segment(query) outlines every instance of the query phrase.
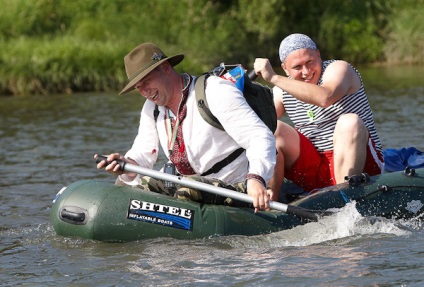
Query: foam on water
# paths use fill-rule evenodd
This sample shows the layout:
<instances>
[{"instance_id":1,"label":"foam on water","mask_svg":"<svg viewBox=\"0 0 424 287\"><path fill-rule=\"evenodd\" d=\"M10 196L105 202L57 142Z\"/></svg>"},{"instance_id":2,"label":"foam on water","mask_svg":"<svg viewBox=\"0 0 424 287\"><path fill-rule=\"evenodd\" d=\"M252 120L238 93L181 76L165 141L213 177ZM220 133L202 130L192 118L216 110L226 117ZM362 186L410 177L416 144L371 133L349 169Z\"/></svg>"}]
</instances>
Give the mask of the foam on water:
<instances>
[{"instance_id":1,"label":"foam on water","mask_svg":"<svg viewBox=\"0 0 424 287\"><path fill-rule=\"evenodd\" d=\"M363 217L357 210L355 206L355 202L351 202L341 209L331 209L336 212L332 215L323 217L317 222L312 222L287 230L270 234L250 237L242 237L238 236L229 238L221 238L220 242L227 241L231 246L231 241L238 246L242 245L251 247L256 246L280 247L295 246L305 246L327 242L341 240L344 244L351 240L356 240L362 237L367 236L387 235L402 236L410 234L412 229L416 229L416 226L404 224L409 221L402 222L385 218L369 217Z\"/></svg>"}]
</instances>

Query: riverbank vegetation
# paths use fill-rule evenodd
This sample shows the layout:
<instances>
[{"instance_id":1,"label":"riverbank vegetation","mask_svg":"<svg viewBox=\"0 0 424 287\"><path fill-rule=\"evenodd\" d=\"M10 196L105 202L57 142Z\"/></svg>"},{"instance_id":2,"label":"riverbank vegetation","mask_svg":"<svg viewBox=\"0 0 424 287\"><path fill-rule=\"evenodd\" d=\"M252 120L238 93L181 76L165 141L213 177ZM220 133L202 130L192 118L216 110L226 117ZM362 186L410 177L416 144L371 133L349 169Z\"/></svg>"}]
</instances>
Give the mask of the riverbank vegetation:
<instances>
[{"instance_id":1,"label":"riverbank vegetation","mask_svg":"<svg viewBox=\"0 0 424 287\"><path fill-rule=\"evenodd\" d=\"M283 0L174 0L116 0L112 1L94 0L0 0L0 50L0 95L19 95L80 92L85 91L119 91L127 81L122 58L134 47L143 42L153 42L162 48L167 55L184 53L187 58L176 69L199 74L222 62L242 64L250 70L255 57L267 57L278 67L278 47L281 40L290 33L299 32L310 35L317 43L323 57L344 59L353 63L424 64L424 0L322 0L318 1L302 0L293 1Z\"/></svg>"}]
</instances>

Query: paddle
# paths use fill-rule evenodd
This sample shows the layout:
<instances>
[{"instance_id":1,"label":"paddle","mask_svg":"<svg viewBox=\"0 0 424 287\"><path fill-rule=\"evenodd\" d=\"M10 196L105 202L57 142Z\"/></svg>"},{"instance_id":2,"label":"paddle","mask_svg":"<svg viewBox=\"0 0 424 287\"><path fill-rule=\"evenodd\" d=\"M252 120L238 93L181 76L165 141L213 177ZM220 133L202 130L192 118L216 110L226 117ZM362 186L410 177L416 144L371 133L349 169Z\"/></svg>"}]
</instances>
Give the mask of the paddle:
<instances>
[{"instance_id":1,"label":"paddle","mask_svg":"<svg viewBox=\"0 0 424 287\"><path fill-rule=\"evenodd\" d=\"M177 176L146 168L124 162L120 160L116 160L120 167L120 170L132 172L158 179L175 183L184 186L196 189L215 194L217 195L234 199L248 203L253 203L253 198L246 194L227 189L196 181L187 179L182 176ZM312 221L318 221L318 217L317 213L321 215L327 215L331 213L324 211L314 211L291 205L284 204L279 202L271 201L270 204L270 208L276 210L289 214L296 215L302 218L308 219ZM108 165L107 157L99 155L96 159L96 163L99 163L104 160Z\"/></svg>"}]
</instances>

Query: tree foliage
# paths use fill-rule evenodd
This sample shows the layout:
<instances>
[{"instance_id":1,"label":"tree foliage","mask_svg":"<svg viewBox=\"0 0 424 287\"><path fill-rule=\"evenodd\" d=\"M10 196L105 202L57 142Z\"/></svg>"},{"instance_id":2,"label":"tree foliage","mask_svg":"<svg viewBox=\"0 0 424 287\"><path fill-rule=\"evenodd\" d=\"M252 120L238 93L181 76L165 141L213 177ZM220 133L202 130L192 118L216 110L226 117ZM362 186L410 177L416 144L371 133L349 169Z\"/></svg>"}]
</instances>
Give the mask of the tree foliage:
<instances>
[{"instance_id":1,"label":"tree foliage","mask_svg":"<svg viewBox=\"0 0 424 287\"><path fill-rule=\"evenodd\" d=\"M389 62L423 64L423 31L424 0L323 0L319 1L255 0L157 0L153 1L137 0L72 0L0 0L0 49L0 94L51 93L100 90L119 90L126 81L126 77L122 61L125 54L142 42L154 42L168 54L184 53L187 59L177 66L179 70L199 74L222 62L229 63L240 63L250 69L255 57L268 57L275 66L279 66L278 53L279 42L287 35L297 32L308 34L316 41L324 58L340 58L355 63Z\"/></svg>"}]
</instances>

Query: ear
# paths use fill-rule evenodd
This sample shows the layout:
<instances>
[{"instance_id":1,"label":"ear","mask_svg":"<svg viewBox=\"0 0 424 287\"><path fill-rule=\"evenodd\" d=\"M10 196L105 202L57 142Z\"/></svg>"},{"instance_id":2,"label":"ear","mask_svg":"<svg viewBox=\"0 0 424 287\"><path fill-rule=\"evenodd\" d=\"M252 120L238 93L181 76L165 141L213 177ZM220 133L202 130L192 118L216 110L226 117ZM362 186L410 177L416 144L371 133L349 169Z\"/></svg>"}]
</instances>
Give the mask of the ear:
<instances>
[{"instance_id":1,"label":"ear","mask_svg":"<svg viewBox=\"0 0 424 287\"><path fill-rule=\"evenodd\" d=\"M164 62L159 66L162 72L166 74L169 74L172 69L172 68L171 64L167 61Z\"/></svg>"},{"instance_id":2,"label":"ear","mask_svg":"<svg viewBox=\"0 0 424 287\"><path fill-rule=\"evenodd\" d=\"M289 72L286 68L286 66L283 62L281 65L281 67L284 71L287 77L288 75L289 77Z\"/></svg>"}]
</instances>

